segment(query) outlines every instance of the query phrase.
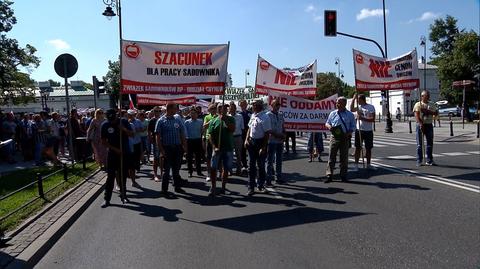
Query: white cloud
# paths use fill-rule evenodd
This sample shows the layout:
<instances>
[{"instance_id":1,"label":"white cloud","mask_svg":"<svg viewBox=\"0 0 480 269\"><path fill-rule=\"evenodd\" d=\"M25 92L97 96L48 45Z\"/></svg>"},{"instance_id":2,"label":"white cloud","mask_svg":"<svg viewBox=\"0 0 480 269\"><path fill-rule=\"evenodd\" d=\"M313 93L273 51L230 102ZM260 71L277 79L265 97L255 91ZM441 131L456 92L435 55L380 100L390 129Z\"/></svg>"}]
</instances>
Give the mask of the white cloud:
<instances>
[{"instance_id":1,"label":"white cloud","mask_svg":"<svg viewBox=\"0 0 480 269\"><path fill-rule=\"evenodd\" d=\"M65 41L60 39L54 39L52 40L48 40L47 43L51 45L57 50L63 50L70 49L70 45Z\"/></svg>"},{"instance_id":2,"label":"white cloud","mask_svg":"<svg viewBox=\"0 0 480 269\"><path fill-rule=\"evenodd\" d=\"M311 4L309 5L305 8L305 12L309 13L314 11L317 9Z\"/></svg>"},{"instance_id":3,"label":"white cloud","mask_svg":"<svg viewBox=\"0 0 480 269\"><path fill-rule=\"evenodd\" d=\"M357 21L358 21L371 17L382 17L383 15L383 10L381 9L369 9L365 8L360 11L360 12L356 17ZM385 12L387 15L389 12L388 8Z\"/></svg>"},{"instance_id":4,"label":"white cloud","mask_svg":"<svg viewBox=\"0 0 480 269\"><path fill-rule=\"evenodd\" d=\"M424 12L421 17L416 20L421 21L425 21L437 18L440 16L440 13L435 13L428 11L426 12Z\"/></svg>"},{"instance_id":5,"label":"white cloud","mask_svg":"<svg viewBox=\"0 0 480 269\"><path fill-rule=\"evenodd\" d=\"M318 22L322 20L323 18L323 16L314 16L313 18L314 22Z\"/></svg>"}]
</instances>

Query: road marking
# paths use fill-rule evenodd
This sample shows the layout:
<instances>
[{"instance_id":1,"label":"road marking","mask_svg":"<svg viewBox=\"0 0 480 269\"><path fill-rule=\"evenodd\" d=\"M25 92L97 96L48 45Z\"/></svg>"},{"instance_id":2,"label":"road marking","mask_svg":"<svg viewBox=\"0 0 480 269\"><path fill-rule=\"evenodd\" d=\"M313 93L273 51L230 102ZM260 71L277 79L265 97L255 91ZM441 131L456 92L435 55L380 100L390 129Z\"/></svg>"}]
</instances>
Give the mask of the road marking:
<instances>
[{"instance_id":1,"label":"road marking","mask_svg":"<svg viewBox=\"0 0 480 269\"><path fill-rule=\"evenodd\" d=\"M478 154L476 155L480 154L480 151L469 151L466 153L474 154Z\"/></svg>"},{"instance_id":2,"label":"road marking","mask_svg":"<svg viewBox=\"0 0 480 269\"><path fill-rule=\"evenodd\" d=\"M416 159L416 157L409 155L401 155L397 156L390 156L386 157L387 159L400 160Z\"/></svg>"},{"instance_id":3,"label":"road marking","mask_svg":"<svg viewBox=\"0 0 480 269\"><path fill-rule=\"evenodd\" d=\"M276 198L280 199L284 198L273 188L268 187L264 188L276 197Z\"/></svg>"},{"instance_id":4,"label":"road marking","mask_svg":"<svg viewBox=\"0 0 480 269\"><path fill-rule=\"evenodd\" d=\"M443 155L450 156L463 156L470 155L469 153L463 152L445 152L447 153L443 153Z\"/></svg>"},{"instance_id":5,"label":"road marking","mask_svg":"<svg viewBox=\"0 0 480 269\"><path fill-rule=\"evenodd\" d=\"M480 193L480 186L478 186L457 181L448 179L442 177L431 175L420 173L416 171L405 169L400 170L400 169L390 165L385 164L371 161L373 165L374 164L382 168L393 172L397 172L403 174L416 176L414 177L418 178L423 179L434 182L453 187L470 191L477 193Z\"/></svg>"}]
</instances>

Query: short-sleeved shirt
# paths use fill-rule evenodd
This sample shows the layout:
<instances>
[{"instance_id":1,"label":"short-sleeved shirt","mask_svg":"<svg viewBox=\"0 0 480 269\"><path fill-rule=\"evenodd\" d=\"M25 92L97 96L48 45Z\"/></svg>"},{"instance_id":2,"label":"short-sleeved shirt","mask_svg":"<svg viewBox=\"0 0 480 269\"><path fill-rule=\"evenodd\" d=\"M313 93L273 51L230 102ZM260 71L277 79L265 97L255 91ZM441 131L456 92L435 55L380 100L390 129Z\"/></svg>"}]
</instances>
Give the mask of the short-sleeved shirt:
<instances>
[{"instance_id":1,"label":"short-sleeved shirt","mask_svg":"<svg viewBox=\"0 0 480 269\"><path fill-rule=\"evenodd\" d=\"M186 138L189 139L200 139L202 134L203 122L204 121L200 119L192 120L194 119L189 119L185 121L186 134Z\"/></svg>"},{"instance_id":2,"label":"short-sleeved shirt","mask_svg":"<svg viewBox=\"0 0 480 269\"><path fill-rule=\"evenodd\" d=\"M149 136L148 135L148 129L149 123L149 119L144 119L142 122L141 120L144 130L143 132L140 132L140 136L143 137Z\"/></svg>"},{"instance_id":3,"label":"short-sleeved shirt","mask_svg":"<svg viewBox=\"0 0 480 269\"><path fill-rule=\"evenodd\" d=\"M141 129L143 128L143 124L140 120L136 119L135 118L132 122L132 127L135 132L135 135L132 137L131 137L133 144L136 144L141 143L141 132L137 131L137 129Z\"/></svg>"},{"instance_id":4,"label":"short-sleeved shirt","mask_svg":"<svg viewBox=\"0 0 480 269\"><path fill-rule=\"evenodd\" d=\"M214 145L218 145L219 133L221 131L220 151L232 151L234 147L233 136L233 132L229 132L228 125L235 124L235 119L230 116L225 116L223 121L218 117L214 118L210 123L208 130L208 132Z\"/></svg>"},{"instance_id":5,"label":"short-sleeved shirt","mask_svg":"<svg viewBox=\"0 0 480 269\"><path fill-rule=\"evenodd\" d=\"M341 111L341 113L338 109L331 112L330 113L326 123L333 127L340 126L345 133L354 132L356 128L355 119L353 113L347 110ZM343 123L342 121L343 118Z\"/></svg>"},{"instance_id":6,"label":"short-sleeved shirt","mask_svg":"<svg viewBox=\"0 0 480 269\"><path fill-rule=\"evenodd\" d=\"M274 113L270 111L266 113L269 116L271 124L272 132L277 133L283 133L284 131L284 122L283 115L279 113ZM270 136L269 141L269 143L274 144L279 144L283 143L283 140L273 136Z\"/></svg>"},{"instance_id":7,"label":"short-sleeved shirt","mask_svg":"<svg viewBox=\"0 0 480 269\"><path fill-rule=\"evenodd\" d=\"M113 125L110 121L106 121L102 124L101 129L101 138L107 140L109 144L115 147L119 148L120 146L120 139L119 126L117 125ZM126 134L122 134L122 142L123 140L122 146L125 151L129 151L130 147L129 146L129 140L127 135ZM131 130L133 129L131 127L127 120L123 119L122 118L121 122L126 129ZM113 154L118 155L117 153L113 151L109 151L109 154Z\"/></svg>"},{"instance_id":8,"label":"short-sleeved shirt","mask_svg":"<svg viewBox=\"0 0 480 269\"><path fill-rule=\"evenodd\" d=\"M270 131L272 128L271 126L271 122L269 117L266 113L262 111L263 112L252 114L248 125L250 129L250 137L254 139L259 139L264 138L266 132Z\"/></svg>"},{"instance_id":9,"label":"short-sleeved shirt","mask_svg":"<svg viewBox=\"0 0 480 269\"><path fill-rule=\"evenodd\" d=\"M359 105L358 110L362 113L363 117L367 118L368 119L373 119L375 115L376 111L374 106L370 104L365 104L363 105ZM356 125L357 129L364 131L373 131L373 122L369 122L365 120L359 120Z\"/></svg>"},{"instance_id":10,"label":"short-sleeved shirt","mask_svg":"<svg viewBox=\"0 0 480 269\"><path fill-rule=\"evenodd\" d=\"M217 117L216 113L215 115L213 115L210 113L208 114L204 117L204 124L208 124L211 120ZM205 132L205 138L208 140L209 139L208 132Z\"/></svg>"},{"instance_id":11,"label":"short-sleeved shirt","mask_svg":"<svg viewBox=\"0 0 480 269\"><path fill-rule=\"evenodd\" d=\"M162 145L170 145L168 146L177 145L181 145L182 142L180 137L185 135L185 128L182 120L179 118L172 116L173 117L162 116L157 122L155 130L158 136L159 134L162 140Z\"/></svg>"},{"instance_id":12,"label":"short-sleeved shirt","mask_svg":"<svg viewBox=\"0 0 480 269\"><path fill-rule=\"evenodd\" d=\"M243 117L240 113L236 113L233 115L229 115L233 117L234 117L235 121L235 130L233 134L233 136L238 136L242 135L242 133L245 127L243 119Z\"/></svg>"},{"instance_id":13,"label":"short-sleeved shirt","mask_svg":"<svg viewBox=\"0 0 480 269\"><path fill-rule=\"evenodd\" d=\"M432 124L433 120L433 116L432 114L426 115L420 110L425 109L426 109L430 110L434 112L438 111L438 110L437 106L433 103L432 102L424 103L420 101L421 102L418 102L414 105L413 112L420 112L420 117L423 121L424 124Z\"/></svg>"}]
</instances>

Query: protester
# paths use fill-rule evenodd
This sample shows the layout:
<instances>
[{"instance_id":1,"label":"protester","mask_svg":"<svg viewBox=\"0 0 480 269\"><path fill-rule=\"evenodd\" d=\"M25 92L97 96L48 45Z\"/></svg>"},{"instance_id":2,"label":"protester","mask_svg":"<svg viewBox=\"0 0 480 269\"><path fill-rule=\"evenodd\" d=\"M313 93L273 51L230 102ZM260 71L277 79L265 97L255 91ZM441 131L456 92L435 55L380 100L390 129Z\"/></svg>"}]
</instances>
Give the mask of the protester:
<instances>
[{"instance_id":1,"label":"protester","mask_svg":"<svg viewBox=\"0 0 480 269\"><path fill-rule=\"evenodd\" d=\"M261 194L267 192L264 186L266 177L265 166L265 161L267 153L267 148L269 136L272 129L270 119L263 111L263 103L260 99L253 102L253 109L254 113L251 117L248 125L249 127L246 140L245 141L245 146L248 150L249 156L249 163L250 167L249 172L249 182L247 195L250 196L254 194L255 186L258 186L258 190ZM257 175L257 168L258 170L258 180L256 183Z\"/></svg>"},{"instance_id":2,"label":"protester","mask_svg":"<svg viewBox=\"0 0 480 269\"><path fill-rule=\"evenodd\" d=\"M161 155L164 159L164 165L162 183L162 194L168 195L168 188L170 177L170 171L171 169L174 183L174 190L178 193L182 193L186 192L181 187L181 179L179 172L181 166L182 154L185 150L186 146L185 135L185 128L182 120L174 116L177 110L176 104L168 102L167 107L166 115L162 116L157 122L155 130L156 130L157 143Z\"/></svg>"},{"instance_id":3,"label":"protester","mask_svg":"<svg viewBox=\"0 0 480 269\"><path fill-rule=\"evenodd\" d=\"M217 105L218 116L211 120L208 128L209 140L213 150L212 156L210 176L211 180L211 188L209 192L209 196L215 196L216 192L216 187L217 171L222 170L221 177L222 175L222 186L220 194L225 194L227 179L228 181L228 175L232 165L233 159L233 148L234 150L233 134L235 130L235 118L227 115L228 105L224 104Z\"/></svg>"},{"instance_id":4,"label":"protester","mask_svg":"<svg viewBox=\"0 0 480 269\"><path fill-rule=\"evenodd\" d=\"M69 154L71 158L75 158L75 160L79 160L80 158L80 154L78 154L84 150L85 149L80 147L84 146L75 139L78 137L84 137L85 135L85 131L81 127L79 120L79 116L76 109L72 109L70 115L70 130L72 134L73 146L74 156L70 151Z\"/></svg>"},{"instance_id":5,"label":"protester","mask_svg":"<svg viewBox=\"0 0 480 269\"><path fill-rule=\"evenodd\" d=\"M328 183L332 181L333 173L335 166L337 152L340 151L340 177L342 181L347 181L348 159L348 142L350 141L352 134L355 130L355 119L353 113L345 109L346 107L347 101L345 97L339 97L336 102L337 109L329 113L329 115L325 125L332 133L330 140L330 152L326 172L326 178L325 183Z\"/></svg>"},{"instance_id":6,"label":"protester","mask_svg":"<svg viewBox=\"0 0 480 269\"><path fill-rule=\"evenodd\" d=\"M3 154L3 156L8 163L12 164L16 163L14 156L15 152L15 148L16 140L15 142L16 133L16 129L17 125L14 120L14 116L11 112L6 114L6 119L2 122L1 126L2 130L2 134L1 137L2 141L12 139L12 142L6 145L2 148Z\"/></svg>"},{"instance_id":7,"label":"protester","mask_svg":"<svg viewBox=\"0 0 480 269\"><path fill-rule=\"evenodd\" d=\"M284 122L283 115L279 113L280 106L280 102L276 99L271 102L272 110L266 113L269 117L271 125L271 130L269 139L268 144L268 163L267 170L266 187L272 187L272 182L275 174L276 178L275 182L279 184L284 183L282 176L282 165L283 143L285 139L285 135ZM275 170L273 166L275 162Z\"/></svg>"},{"instance_id":8,"label":"protester","mask_svg":"<svg viewBox=\"0 0 480 269\"><path fill-rule=\"evenodd\" d=\"M132 187L139 188L141 187L136 181L136 172L140 172L141 163L140 165L141 159L141 138L140 134L143 130L143 124L140 120L136 119L136 111L130 108L127 112L128 116L128 120L130 124L134 134L129 137L130 154L129 163L128 161L129 167L129 176L132 182Z\"/></svg>"},{"instance_id":9,"label":"protester","mask_svg":"<svg viewBox=\"0 0 480 269\"><path fill-rule=\"evenodd\" d=\"M244 128L242 132L242 141L245 141L246 139L247 134L248 130L248 124L250 120L251 115L252 115L251 111L247 110L248 105L246 100L243 99L239 101L239 105L241 109L240 115L241 113L243 120ZM242 173L247 173L248 171L247 152L249 151L244 147L242 145L241 159L243 168L242 169Z\"/></svg>"},{"instance_id":10,"label":"protester","mask_svg":"<svg viewBox=\"0 0 480 269\"><path fill-rule=\"evenodd\" d=\"M40 115L36 114L33 118L34 119L31 126L34 139L34 154L35 164L38 166L45 166L45 163L42 158L44 153L48 157L53 161L56 166L61 164L57 158L53 151L53 145L47 145L49 133L48 128L46 124L42 119Z\"/></svg>"},{"instance_id":11,"label":"protester","mask_svg":"<svg viewBox=\"0 0 480 269\"><path fill-rule=\"evenodd\" d=\"M321 154L324 150L323 139L323 134L319 132L311 132L309 138L307 145L307 149L309 153L309 162L313 162L313 158L318 158L318 162L322 162L321 155Z\"/></svg>"},{"instance_id":12,"label":"protester","mask_svg":"<svg viewBox=\"0 0 480 269\"><path fill-rule=\"evenodd\" d=\"M294 131L289 131L291 132L286 132L285 146L286 148L286 154L289 154L290 152L290 147L289 140L291 140L292 150L293 154L296 154L296 132Z\"/></svg>"},{"instance_id":13,"label":"protester","mask_svg":"<svg viewBox=\"0 0 480 269\"><path fill-rule=\"evenodd\" d=\"M396 114L396 118L399 122L401 119L401 111L400 107L397 107ZM354 101L355 99L355 95L353 99Z\"/></svg>"},{"instance_id":14,"label":"protester","mask_svg":"<svg viewBox=\"0 0 480 269\"><path fill-rule=\"evenodd\" d=\"M208 110L209 114L204 117L203 129L204 131L204 143L205 147L204 149L206 152L206 160L207 172L206 181L210 183L211 177L210 179L211 168L212 150L213 152L212 146L209 141L209 135L207 131L209 126L210 121L214 119L217 115L217 105L215 104L210 104L208 108Z\"/></svg>"},{"instance_id":15,"label":"protester","mask_svg":"<svg viewBox=\"0 0 480 269\"><path fill-rule=\"evenodd\" d=\"M192 177L193 171L193 158L195 155L196 172L198 176L204 176L201 171L201 165L203 152L202 143L203 121L204 120L198 119L198 112L194 108L190 112L190 119L185 121L186 134L187 146L187 161L189 177Z\"/></svg>"},{"instance_id":16,"label":"protester","mask_svg":"<svg viewBox=\"0 0 480 269\"><path fill-rule=\"evenodd\" d=\"M434 134L432 121L434 116L438 115L438 109L434 103L430 102L430 95L429 91L425 90L421 92L421 101L417 102L414 106L413 110L417 124L416 129L417 153L416 163L417 167L422 165L423 160L424 156L424 145L423 138L426 137L426 165L431 166L436 165L433 159L433 140Z\"/></svg>"},{"instance_id":17,"label":"protester","mask_svg":"<svg viewBox=\"0 0 480 269\"><path fill-rule=\"evenodd\" d=\"M163 175L163 159L160 158L160 154L158 146L156 142L156 124L161 114L161 107L157 106L153 108L154 117L150 119L148 127L148 131L153 151L153 176L154 174L153 180L157 182L159 182ZM158 168L160 168L160 178L158 175Z\"/></svg>"},{"instance_id":18,"label":"protester","mask_svg":"<svg viewBox=\"0 0 480 269\"><path fill-rule=\"evenodd\" d=\"M51 119L49 121L48 125L50 129L50 136L51 141L53 144L53 152L58 156L59 151L60 131L61 127L62 129L60 122L60 116L57 112L53 112L51 115Z\"/></svg>"},{"instance_id":19,"label":"protester","mask_svg":"<svg viewBox=\"0 0 480 269\"><path fill-rule=\"evenodd\" d=\"M350 107L350 112L356 112L355 116L357 120L355 134L355 158L354 171L357 172L358 168L359 158L362 151L362 144L365 144L365 155L367 162L367 169L372 170L377 170L371 164L371 159L373 144L374 135L373 130L373 124L375 120L375 116L376 112L374 106L366 102L366 97L363 93L358 95L358 108L355 104L357 98L357 94L355 93L351 102Z\"/></svg>"},{"instance_id":20,"label":"protester","mask_svg":"<svg viewBox=\"0 0 480 269\"><path fill-rule=\"evenodd\" d=\"M94 153L94 157L97 164L103 169L106 167L107 161L107 148L103 145L101 137L101 127L105 120L104 113L102 109L97 109L95 112L94 117L87 130L87 138L91 143Z\"/></svg>"},{"instance_id":21,"label":"protester","mask_svg":"<svg viewBox=\"0 0 480 269\"><path fill-rule=\"evenodd\" d=\"M229 116L233 117L235 120L235 130L233 134L234 148L235 155L236 161L236 175L241 175L242 171L242 154L244 141L242 138L243 131L245 128L242 114L237 112L237 108L234 102L231 102L229 106Z\"/></svg>"},{"instance_id":22,"label":"protester","mask_svg":"<svg viewBox=\"0 0 480 269\"><path fill-rule=\"evenodd\" d=\"M142 164L146 164L148 159L148 155L146 159L146 154L148 150L149 145L148 136L148 131L149 119L145 117L145 112L143 111L139 111L137 115L137 119L142 123L142 130L139 134L141 139L141 162Z\"/></svg>"},{"instance_id":23,"label":"protester","mask_svg":"<svg viewBox=\"0 0 480 269\"><path fill-rule=\"evenodd\" d=\"M124 119L118 118L116 111L113 109L109 109L106 113L107 121L101 126L101 134L102 142L108 150L107 157L107 179L105 185L104 202L101 207L105 207L109 206L116 176L120 179L120 196L122 204L129 202L129 200L126 195L126 180L128 171L127 167L128 157L128 150L129 146L128 137L133 136L133 132L128 122ZM120 165L122 160L124 165Z\"/></svg>"}]
</instances>

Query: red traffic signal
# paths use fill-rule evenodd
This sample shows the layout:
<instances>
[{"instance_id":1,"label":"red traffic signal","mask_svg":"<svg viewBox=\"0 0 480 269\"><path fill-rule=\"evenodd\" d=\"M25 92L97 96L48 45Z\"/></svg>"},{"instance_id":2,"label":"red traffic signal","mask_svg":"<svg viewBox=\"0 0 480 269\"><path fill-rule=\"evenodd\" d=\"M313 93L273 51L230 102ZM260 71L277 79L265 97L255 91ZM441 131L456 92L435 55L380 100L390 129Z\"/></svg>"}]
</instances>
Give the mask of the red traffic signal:
<instances>
[{"instance_id":1,"label":"red traffic signal","mask_svg":"<svg viewBox=\"0 0 480 269\"><path fill-rule=\"evenodd\" d=\"M324 32L325 36L336 36L337 34L337 17L336 10L325 10L324 13Z\"/></svg>"}]
</instances>

